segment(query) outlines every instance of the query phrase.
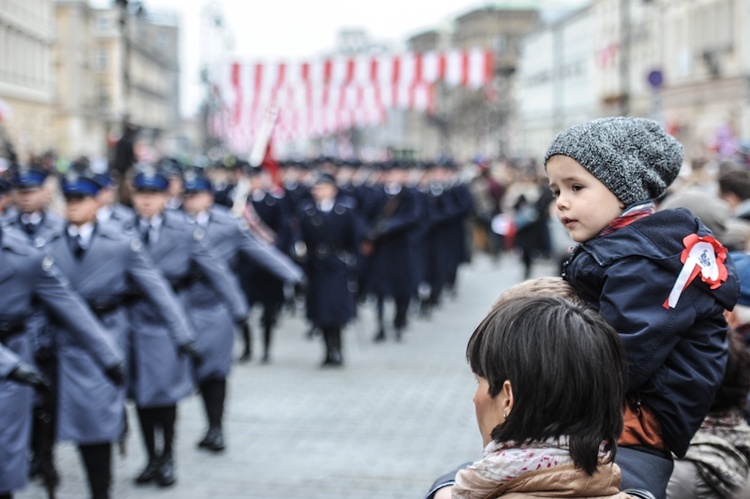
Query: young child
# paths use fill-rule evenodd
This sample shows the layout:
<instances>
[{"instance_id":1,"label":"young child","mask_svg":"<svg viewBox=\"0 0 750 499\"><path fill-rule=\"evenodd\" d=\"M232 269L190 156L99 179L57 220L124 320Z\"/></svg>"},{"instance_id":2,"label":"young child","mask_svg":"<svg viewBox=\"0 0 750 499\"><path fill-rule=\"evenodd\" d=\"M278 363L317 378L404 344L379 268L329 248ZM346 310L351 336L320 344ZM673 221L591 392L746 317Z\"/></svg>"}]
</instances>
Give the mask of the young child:
<instances>
[{"instance_id":1,"label":"young child","mask_svg":"<svg viewBox=\"0 0 750 499\"><path fill-rule=\"evenodd\" d=\"M593 120L562 131L553 141L545 156L545 167L556 202L556 215L575 242L579 243L562 274L584 301L594 308L619 332L627 355L628 386L624 428L617 457L623 473L623 487L642 487L662 498L673 467L671 453L683 458L691 439L708 412L724 373L727 353L725 309L732 309L738 297L739 285L733 264L725 249L699 220L685 209L656 211L652 200L661 195L677 176L683 160L682 146L653 120L618 117Z\"/></svg>"}]
</instances>

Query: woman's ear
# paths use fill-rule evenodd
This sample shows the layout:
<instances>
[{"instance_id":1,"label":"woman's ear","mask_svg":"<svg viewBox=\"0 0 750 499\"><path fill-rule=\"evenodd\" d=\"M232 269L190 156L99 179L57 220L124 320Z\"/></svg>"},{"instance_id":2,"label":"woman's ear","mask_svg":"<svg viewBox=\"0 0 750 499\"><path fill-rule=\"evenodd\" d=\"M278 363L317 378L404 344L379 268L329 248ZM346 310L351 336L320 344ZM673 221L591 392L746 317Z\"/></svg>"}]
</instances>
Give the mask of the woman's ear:
<instances>
[{"instance_id":1,"label":"woman's ear","mask_svg":"<svg viewBox=\"0 0 750 499\"><path fill-rule=\"evenodd\" d=\"M511 383L509 380L505 380L502 387L501 392L502 397L499 398L502 400L499 400L504 419L506 419L512 410L514 403L513 392Z\"/></svg>"}]
</instances>

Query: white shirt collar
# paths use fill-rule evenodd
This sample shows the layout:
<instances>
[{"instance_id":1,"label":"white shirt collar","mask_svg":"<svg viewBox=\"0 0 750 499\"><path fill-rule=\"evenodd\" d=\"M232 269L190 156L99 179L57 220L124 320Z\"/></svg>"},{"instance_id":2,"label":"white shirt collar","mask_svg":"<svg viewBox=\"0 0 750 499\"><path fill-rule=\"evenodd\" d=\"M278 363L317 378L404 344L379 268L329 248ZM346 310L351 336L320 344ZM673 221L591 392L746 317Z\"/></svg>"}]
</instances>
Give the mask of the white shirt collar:
<instances>
[{"instance_id":1,"label":"white shirt collar","mask_svg":"<svg viewBox=\"0 0 750 499\"><path fill-rule=\"evenodd\" d=\"M195 215L189 215L189 219L197 224L202 227L204 227L208 225L210 218L210 213L207 211L203 211Z\"/></svg>"},{"instance_id":2,"label":"white shirt collar","mask_svg":"<svg viewBox=\"0 0 750 499\"><path fill-rule=\"evenodd\" d=\"M318 209L321 211L326 213L331 211L332 210L335 203L334 199L325 199L318 203Z\"/></svg>"},{"instance_id":3,"label":"white shirt collar","mask_svg":"<svg viewBox=\"0 0 750 499\"><path fill-rule=\"evenodd\" d=\"M82 225L78 226L71 224L68 225L67 228L68 235L73 238L80 235L81 242L84 247L88 247L90 243L93 233L95 226L93 223L89 222Z\"/></svg>"},{"instance_id":4,"label":"white shirt collar","mask_svg":"<svg viewBox=\"0 0 750 499\"><path fill-rule=\"evenodd\" d=\"M159 229L162 224L164 219L163 215L157 215L149 219L151 220L141 217L140 220L140 224L143 229L146 225L150 225L152 229Z\"/></svg>"},{"instance_id":5,"label":"white shirt collar","mask_svg":"<svg viewBox=\"0 0 750 499\"><path fill-rule=\"evenodd\" d=\"M34 225L38 225L42 220L43 216L42 212L37 211L29 214L25 213L21 214L21 219L22 223L26 224L30 223Z\"/></svg>"},{"instance_id":6,"label":"white shirt collar","mask_svg":"<svg viewBox=\"0 0 750 499\"><path fill-rule=\"evenodd\" d=\"M387 194L392 196L396 195L400 193L403 187L399 184L386 184L384 188Z\"/></svg>"}]
</instances>

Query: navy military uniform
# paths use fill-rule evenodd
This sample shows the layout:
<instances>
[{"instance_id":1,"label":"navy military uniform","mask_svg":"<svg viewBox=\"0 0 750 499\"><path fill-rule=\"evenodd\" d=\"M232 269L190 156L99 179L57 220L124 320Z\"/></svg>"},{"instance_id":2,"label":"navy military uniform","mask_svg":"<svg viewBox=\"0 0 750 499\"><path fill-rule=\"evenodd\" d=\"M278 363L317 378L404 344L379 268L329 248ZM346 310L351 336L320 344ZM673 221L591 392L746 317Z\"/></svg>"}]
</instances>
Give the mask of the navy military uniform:
<instances>
[{"instance_id":1,"label":"navy military uniform","mask_svg":"<svg viewBox=\"0 0 750 499\"><path fill-rule=\"evenodd\" d=\"M234 323L229 315L225 301L220 294L206 282L198 282L189 288L187 296L188 309L197 333L196 346L202 357L202 362L195 370L209 423L209 430L198 446L213 451L221 451L225 447L222 425L226 388L226 380L231 368L234 337ZM231 269L237 269L241 262L249 261L265 269L283 281L298 282L302 277L302 272L291 260L271 246L261 243L248 231L245 223L222 207L213 206L209 211L188 215L188 219L204 244L220 262L226 263ZM209 180L197 171L190 170L185 172L184 182L186 198L201 193L213 194ZM240 289L237 281L236 290Z\"/></svg>"},{"instance_id":2,"label":"navy military uniform","mask_svg":"<svg viewBox=\"0 0 750 499\"><path fill-rule=\"evenodd\" d=\"M4 226L0 231L0 321L4 334L3 344L24 362L33 364L34 356L28 326L29 312L35 309L34 300L40 302L49 313L75 337L78 344L84 345L95 369L108 373L108 378L117 379L116 374L124 359L117 346L101 327L83 300L73 291L68 282L55 266L52 258L31 247L17 230ZM27 452L31 426L33 398L31 389L8 381L0 381L0 493L19 489L26 485L29 464Z\"/></svg>"},{"instance_id":3,"label":"navy military uniform","mask_svg":"<svg viewBox=\"0 0 750 499\"><path fill-rule=\"evenodd\" d=\"M306 246L306 257L305 268L309 282L309 287L306 297L307 318L322 331L326 346L326 356L323 365L342 365L341 328L356 316L356 300L357 282L356 278L358 247L364 231L352 206L342 199L330 200L328 206L319 205L311 201L303 205L299 215L301 236ZM317 182L335 183L334 179L329 175L321 175Z\"/></svg>"},{"instance_id":4,"label":"navy military uniform","mask_svg":"<svg viewBox=\"0 0 750 499\"><path fill-rule=\"evenodd\" d=\"M367 218L370 228L366 240L371 252L367 261L368 273L366 283L368 293L374 295L377 300L378 331L375 340L380 341L385 339L383 310L385 298L393 298L396 306L396 312L393 324L398 340L406 325L409 301L416 288L415 278L411 262L414 232L421 217L420 205L412 189L396 184L395 186L381 186L373 190Z\"/></svg>"},{"instance_id":5,"label":"navy military uniform","mask_svg":"<svg viewBox=\"0 0 750 499\"><path fill-rule=\"evenodd\" d=\"M292 255L295 236L292 230L292 223L285 196L275 193L259 190L249 195L244 215L251 231L263 240L272 244L280 251L288 255ZM259 304L264 308L261 320L263 331L263 355L262 359L265 363L270 360L270 349L274 328L285 300L284 282L266 270L254 264L247 264L240 271L240 281L249 305ZM250 175L257 175L263 172L259 168L250 168Z\"/></svg>"},{"instance_id":6,"label":"navy military uniform","mask_svg":"<svg viewBox=\"0 0 750 499\"><path fill-rule=\"evenodd\" d=\"M161 319L149 304L139 301L132 309L136 371L136 400L150 462L136 480L140 483L147 483L156 479L158 484L165 486L174 483L172 444L176 414L176 402L192 392L192 377L188 359L179 352L189 353L193 360L200 361L201 357L190 337L165 336L157 331L161 326ZM189 291L200 282L207 283L215 293L205 299L221 298L232 321L238 323L247 317L247 309L236 283L229 274L227 268L203 243L204 231L189 224L183 213L166 210L149 220L136 218L130 230L140 232L148 254L179 298L194 326L201 313L191 309L197 297ZM137 194L146 191L165 193L169 180L158 172L147 169L134 177L136 193L132 199L137 212ZM162 451L156 453L154 431L158 425L162 428L164 444ZM155 387L147 381L152 378L160 378L164 383Z\"/></svg>"}]
</instances>

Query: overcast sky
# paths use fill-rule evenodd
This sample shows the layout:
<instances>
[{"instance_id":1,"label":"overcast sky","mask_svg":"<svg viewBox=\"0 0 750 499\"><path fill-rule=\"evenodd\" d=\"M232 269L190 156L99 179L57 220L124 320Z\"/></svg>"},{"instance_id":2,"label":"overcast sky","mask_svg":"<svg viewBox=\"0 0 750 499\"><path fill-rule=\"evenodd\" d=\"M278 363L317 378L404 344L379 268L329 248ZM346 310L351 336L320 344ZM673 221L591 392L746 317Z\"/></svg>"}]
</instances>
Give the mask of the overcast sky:
<instances>
[{"instance_id":1,"label":"overcast sky","mask_svg":"<svg viewBox=\"0 0 750 499\"><path fill-rule=\"evenodd\" d=\"M421 31L448 25L453 18L474 8L500 3L481 0L142 0L148 11L170 11L179 13L182 32L181 66L183 83L182 110L184 115L192 115L197 108L203 91L199 81L200 27L204 6L217 3L234 37L234 53L241 59L285 60L299 60L311 58L334 49L338 32L343 28L360 28L365 30L374 41L396 43L403 42L410 36ZM585 0L507 0L505 4L535 4L546 7L580 4ZM92 4L100 6L113 4L112 0L92 0Z\"/></svg>"}]
</instances>

